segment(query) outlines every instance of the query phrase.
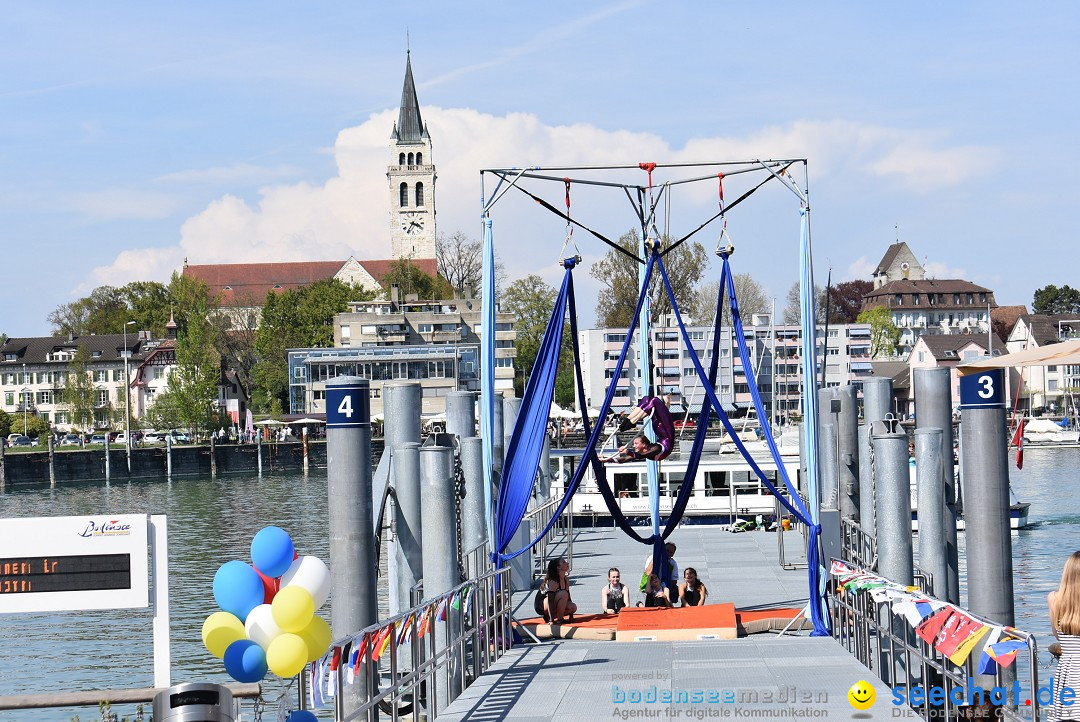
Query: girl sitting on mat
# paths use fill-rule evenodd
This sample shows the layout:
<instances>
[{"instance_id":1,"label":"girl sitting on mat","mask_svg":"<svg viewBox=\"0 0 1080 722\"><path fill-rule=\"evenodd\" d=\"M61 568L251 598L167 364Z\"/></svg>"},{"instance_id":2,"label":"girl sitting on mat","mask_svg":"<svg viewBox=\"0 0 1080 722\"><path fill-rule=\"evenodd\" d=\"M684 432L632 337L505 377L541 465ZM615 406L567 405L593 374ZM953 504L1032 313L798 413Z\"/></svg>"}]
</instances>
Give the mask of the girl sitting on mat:
<instances>
[{"instance_id":1,"label":"girl sitting on mat","mask_svg":"<svg viewBox=\"0 0 1080 722\"><path fill-rule=\"evenodd\" d=\"M617 568L612 567L608 573L608 583L601 589L602 609L604 614L618 614L623 607L627 606L628 592L627 586L620 582L621 574Z\"/></svg>"},{"instance_id":2,"label":"girl sitting on mat","mask_svg":"<svg viewBox=\"0 0 1080 722\"><path fill-rule=\"evenodd\" d=\"M687 567L684 573L684 582L679 585L679 600L682 607L697 606L703 606L708 595L708 591L706 587L700 580L695 569L691 567Z\"/></svg>"},{"instance_id":3,"label":"girl sitting on mat","mask_svg":"<svg viewBox=\"0 0 1080 722\"><path fill-rule=\"evenodd\" d=\"M541 583L534 599L534 611L550 623L562 623L566 621L573 622L573 616L577 609L576 605L570 600L569 583L567 574L569 567L565 559L559 558L550 561L547 567L547 572L544 579Z\"/></svg>"},{"instance_id":4,"label":"girl sitting on mat","mask_svg":"<svg viewBox=\"0 0 1080 722\"><path fill-rule=\"evenodd\" d=\"M649 575L649 580L645 590L644 602L639 602L638 606L651 607L671 607L671 600L669 594L669 588L661 582L659 576L654 573Z\"/></svg>"}]
</instances>

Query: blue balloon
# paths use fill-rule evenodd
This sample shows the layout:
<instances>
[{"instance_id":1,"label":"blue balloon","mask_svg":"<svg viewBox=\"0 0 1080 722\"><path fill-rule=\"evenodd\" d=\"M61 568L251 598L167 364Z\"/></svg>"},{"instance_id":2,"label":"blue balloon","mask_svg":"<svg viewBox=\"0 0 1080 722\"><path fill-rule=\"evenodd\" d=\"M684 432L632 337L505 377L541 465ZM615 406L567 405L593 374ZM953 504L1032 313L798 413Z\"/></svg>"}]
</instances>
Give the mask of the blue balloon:
<instances>
[{"instance_id":1,"label":"blue balloon","mask_svg":"<svg viewBox=\"0 0 1080 722\"><path fill-rule=\"evenodd\" d=\"M268 670L265 652L259 645L248 639L234 641L226 650L223 659L226 671L236 682L247 683L260 682L265 676Z\"/></svg>"},{"instance_id":2,"label":"blue balloon","mask_svg":"<svg viewBox=\"0 0 1080 722\"><path fill-rule=\"evenodd\" d=\"M312 712L307 710L293 710L286 719L286 722L318 722L316 715Z\"/></svg>"},{"instance_id":3,"label":"blue balloon","mask_svg":"<svg viewBox=\"0 0 1080 722\"><path fill-rule=\"evenodd\" d=\"M251 558L255 568L267 576L273 578L279 577L286 572L294 559L295 553L294 544L289 534L284 530L275 526L268 526L259 531L254 537L251 546Z\"/></svg>"},{"instance_id":4,"label":"blue balloon","mask_svg":"<svg viewBox=\"0 0 1080 722\"><path fill-rule=\"evenodd\" d=\"M215 574L213 582L213 593L215 601L222 610L234 614L240 621L245 621L250 611L264 602L264 589L262 580L252 566L239 560L233 560L222 565Z\"/></svg>"}]
</instances>

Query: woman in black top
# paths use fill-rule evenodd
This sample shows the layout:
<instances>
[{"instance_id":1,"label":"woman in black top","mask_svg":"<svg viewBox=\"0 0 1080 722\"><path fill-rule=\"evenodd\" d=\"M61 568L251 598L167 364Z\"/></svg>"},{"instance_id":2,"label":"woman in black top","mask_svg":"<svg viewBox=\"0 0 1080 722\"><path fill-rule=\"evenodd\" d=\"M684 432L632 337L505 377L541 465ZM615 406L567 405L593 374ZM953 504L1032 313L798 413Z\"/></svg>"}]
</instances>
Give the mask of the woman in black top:
<instances>
[{"instance_id":1,"label":"woman in black top","mask_svg":"<svg viewBox=\"0 0 1080 722\"><path fill-rule=\"evenodd\" d=\"M623 607L627 606L628 588L620 582L621 575L618 569L613 567L608 571L608 583L601 590L601 596L603 613L608 614L618 614Z\"/></svg>"},{"instance_id":2,"label":"woman in black top","mask_svg":"<svg viewBox=\"0 0 1080 722\"><path fill-rule=\"evenodd\" d=\"M567 573L569 567L565 559L559 558L549 561L546 575L540 586L534 599L534 611L550 623L560 623L564 621L564 617L568 616L571 622L577 607L570 599L569 584Z\"/></svg>"}]
</instances>

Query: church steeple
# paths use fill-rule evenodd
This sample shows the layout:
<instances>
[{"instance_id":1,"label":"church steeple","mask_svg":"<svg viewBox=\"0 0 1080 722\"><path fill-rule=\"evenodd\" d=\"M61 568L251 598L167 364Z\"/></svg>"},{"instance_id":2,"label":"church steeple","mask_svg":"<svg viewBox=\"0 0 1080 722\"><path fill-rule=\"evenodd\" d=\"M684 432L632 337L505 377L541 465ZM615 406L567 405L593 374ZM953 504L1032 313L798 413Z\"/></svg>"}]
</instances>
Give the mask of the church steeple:
<instances>
[{"instance_id":1,"label":"church steeple","mask_svg":"<svg viewBox=\"0 0 1080 722\"><path fill-rule=\"evenodd\" d=\"M407 52L407 60L406 71L399 112L399 117L391 138L399 144L410 144L419 143L428 137L427 130L423 123L417 97L411 64L411 52Z\"/></svg>"},{"instance_id":2,"label":"church steeple","mask_svg":"<svg viewBox=\"0 0 1080 722\"><path fill-rule=\"evenodd\" d=\"M393 129L390 144L390 161L387 172L390 195L391 255L395 258L435 258L435 183L437 178L432 158L432 142L421 116L409 53L407 62L398 120Z\"/></svg>"}]
</instances>

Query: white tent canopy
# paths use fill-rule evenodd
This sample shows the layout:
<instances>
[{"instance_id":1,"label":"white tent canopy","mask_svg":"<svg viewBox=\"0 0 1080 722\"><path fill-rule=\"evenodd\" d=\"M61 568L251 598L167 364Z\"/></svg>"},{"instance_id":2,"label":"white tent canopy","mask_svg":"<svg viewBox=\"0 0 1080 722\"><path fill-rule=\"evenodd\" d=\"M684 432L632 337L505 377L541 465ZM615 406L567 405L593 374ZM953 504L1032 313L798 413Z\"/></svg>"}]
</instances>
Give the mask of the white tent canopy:
<instances>
[{"instance_id":1,"label":"white tent canopy","mask_svg":"<svg viewBox=\"0 0 1080 722\"><path fill-rule=\"evenodd\" d=\"M302 418L287 423L294 425L299 425L322 424L326 422L316 419L310 418Z\"/></svg>"},{"instance_id":2,"label":"white tent canopy","mask_svg":"<svg viewBox=\"0 0 1080 722\"><path fill-rule=\"evenodd\" d=\"M958 365L957 370L959 375L964 376L988 369L1028 366L1075 365L1080 364L1080 340L1071 340L1016 352L1000 356L982 359L969 363Z\"/></svg>"},{"instance_id":3,"label":"white tent canopy","mask_svg":"<svg viewBox=\"0 0 1080 722\"><path fill-rule=\"evenodd\" d=\"M254 423L255 426L279 426L285 423L274 419L266 419Z\"/></svg>"},{"instance_id":4,"label":"white tent canopy","mask_svg":"<svg viewBox=\"0 0 1080 722\"><path fill-rule=\"evenodd\" d=\"M578 415L573 412L563 409L556 403L552 401L548 418L578 418Z\"/></svg>"}]
</instances>

